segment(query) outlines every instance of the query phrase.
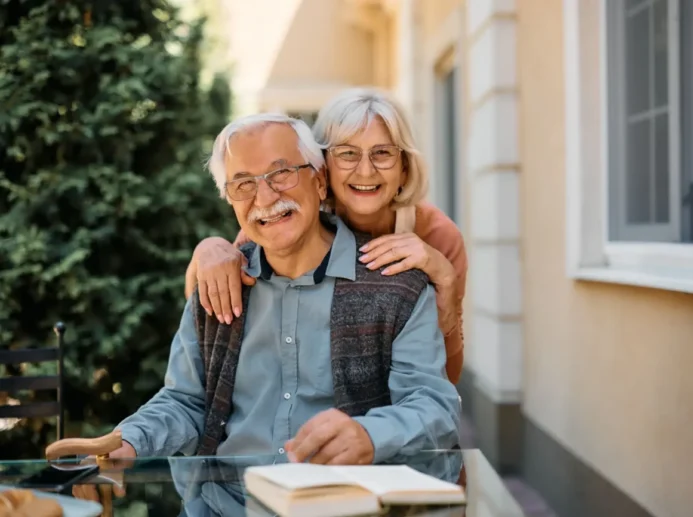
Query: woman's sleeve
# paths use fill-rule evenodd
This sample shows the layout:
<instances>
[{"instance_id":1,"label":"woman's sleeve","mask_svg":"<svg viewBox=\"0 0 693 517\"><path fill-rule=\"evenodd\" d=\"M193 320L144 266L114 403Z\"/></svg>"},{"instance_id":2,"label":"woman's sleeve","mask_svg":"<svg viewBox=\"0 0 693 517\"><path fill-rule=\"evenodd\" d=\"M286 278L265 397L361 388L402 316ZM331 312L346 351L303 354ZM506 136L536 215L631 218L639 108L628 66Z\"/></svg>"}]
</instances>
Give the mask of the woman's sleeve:
<instances>
[{"instance_id":1,"label":"woman's sleeve","mask_svg":"<svg viewBox=\"0 0 693 517\"><path fill-rule=\"evenodd\" d=\"M463 238L457 227L452 226L449 231L445 231L445 239L441 240L439 250L448 260L452 265L456 273L457 280L453 288L452 298L454 299L454 306L449 306L450 294L444 293L437 289L437 303L439 315L439 323L445 339L446 349L448 359L446 367L449 379L456 384L459 380L462 371L464 359L463 312L463 300L466 289L466 278L468 266L467 254Z\"/></svg>"}]
</instances>

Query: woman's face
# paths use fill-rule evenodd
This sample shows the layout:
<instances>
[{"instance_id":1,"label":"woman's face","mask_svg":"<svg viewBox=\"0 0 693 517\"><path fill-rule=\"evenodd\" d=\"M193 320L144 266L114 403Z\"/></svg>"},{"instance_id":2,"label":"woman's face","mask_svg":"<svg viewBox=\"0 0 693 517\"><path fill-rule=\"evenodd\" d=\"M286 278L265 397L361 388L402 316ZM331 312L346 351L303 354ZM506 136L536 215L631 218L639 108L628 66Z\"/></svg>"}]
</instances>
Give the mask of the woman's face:
<instances>
[{"instance_id":1,"label":"woman's face","mask_svg":"<svg viewBox=\"0 0 693 517\"><path fill-rule=\"evenodd\" d=\"M337 203L348 214L362 216L381 214L383 210L388 210L393 199L406 181L406 172L403 166L402 152L394 144L386 126L380 117L376 117L366 128L343 144L330 148L327 158L329 183Z\"/></svg>"}]
</instances>

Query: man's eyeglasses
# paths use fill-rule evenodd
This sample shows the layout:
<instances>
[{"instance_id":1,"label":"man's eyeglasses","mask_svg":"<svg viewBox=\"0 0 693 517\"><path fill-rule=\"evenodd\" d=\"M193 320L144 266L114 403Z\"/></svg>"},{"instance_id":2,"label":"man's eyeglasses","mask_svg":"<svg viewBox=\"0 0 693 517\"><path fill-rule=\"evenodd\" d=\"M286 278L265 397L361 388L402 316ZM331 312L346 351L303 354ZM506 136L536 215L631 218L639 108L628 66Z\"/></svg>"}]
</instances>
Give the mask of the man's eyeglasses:
<instances>
[{"instance_id":1,"label":"man's eyeglasses","mask_svg":"<svg viewBox=\"0 0 693 517\"><path fill-rule=\"evenodd\" d=\"M310 163L301 165L288 167L269 172L263 175L239 178L225 183L226 192L230 199L237 201L243 201L255 197L258 189L258 182L263 179L271 189L277 193L285 191L295 187L299 181L298 171L305 168L314 168Z\"/></svg>"},{"instance_id":2,"label":"man's eyeglasses","mask_svg":"<svg viewBox=\"0 0 693 517\"><path fill-rule=\"evenodd\" d=\"M393 168L396 164L401 153L402 149L394 145L377 145L368 150L368 155L371 162L374 167L379 170L385 170ZM328 151L333 157L337 166L344 170L354 170L360 163L364 152L361 148L349 145L342 145L329 148Z\"/></svg>"}]
</instances>

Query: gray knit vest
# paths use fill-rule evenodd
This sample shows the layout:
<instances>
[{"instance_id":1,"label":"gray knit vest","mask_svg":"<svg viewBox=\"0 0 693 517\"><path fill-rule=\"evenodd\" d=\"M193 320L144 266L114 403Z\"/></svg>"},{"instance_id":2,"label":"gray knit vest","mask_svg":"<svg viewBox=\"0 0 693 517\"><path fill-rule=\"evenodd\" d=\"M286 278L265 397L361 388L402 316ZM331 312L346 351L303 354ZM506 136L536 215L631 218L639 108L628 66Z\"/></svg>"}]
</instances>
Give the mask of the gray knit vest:
<instances>
[{"instance_id":1,"label":"gray knit vest","mask_svg":"<svg viewBox=\"0 0 693 517\"><path fill-rule=\"evenodd\" d=\"M393 341L403 329L428 281L428 277L420 270L412 270L393 276L382 276L379 270L371 271L356 259L356 281L336 278L331 310L330 329L331 363L334 391L334 406L350 416L364 415L370 409L391 404L388 383ZM205 426L196 454L201 455L215 455L218 447L225 437L225 430L233 408L232 400L235 377L242 342L246 311L230 325L222 324L214 317L208 316L199 301L199 295L196 289L193 295L195 324L205 372ZM370 236L355 233L358 248L370 240ZM242 293L243 307L248 307L250 288L244 286ZM249 257L256 246L250 243L241 250Z\"/></svg>"}]
</instances>

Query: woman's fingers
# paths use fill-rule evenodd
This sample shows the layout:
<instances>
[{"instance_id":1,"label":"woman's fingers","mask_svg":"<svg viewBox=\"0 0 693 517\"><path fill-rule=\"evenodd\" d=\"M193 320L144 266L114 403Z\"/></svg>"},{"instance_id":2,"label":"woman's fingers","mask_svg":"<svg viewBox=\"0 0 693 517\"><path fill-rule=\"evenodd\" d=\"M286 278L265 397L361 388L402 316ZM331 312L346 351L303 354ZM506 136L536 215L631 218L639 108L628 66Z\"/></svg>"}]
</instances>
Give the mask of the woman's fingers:
<instances>
[{"instance_id":1,"label":"woman's fingers","mask_svg":"<svg viewBox=\"0 0 693 517\"><path fill-rule=\"evenodd\" d=\"M390 234L381 236L374 239L370 241L358 250L364 253L369 252L382 245L385 244L410 238L416 235L409 233L405 233L401 234Z\"/></svg>"},{"instance_id":2,"label":"woman's fingers","mask_svg":"<svg viewBox=\"0 0 693 517\"><path fill-rule=\"evenodd\" d=\"M230 308L231 312L230 316L230 320L241 315L242 307L242 273L238 275L228 275L228 285L230 296ZM230 321L226 322L230 324Z\"/></svg>"},{"instance_id":3,"label":"woman's fingers","mask_svg":"<svg viewBox=\"0 0 693 517\"><path fill-rule=\"evenodd\" d=\"M231 323L233 318L232 307L232 293L231 289L232 281L232 277L230 276L224 278L221 277L217 279L217 295L219 299L219 303L221 306L221 312L216 313L219 319L227 324Z\"/></svg>"},{"instance_id":4,"label":"woman's fingers","mask_svg":"<svg viewBox=\"0 0 693 517\"><path fill-rule=\"evenodd\" d=\"M211 316L215 313L211 302L208 295L207 282L203 280L198 280L198 291L201 304L209 316Z\"/></svg>"},{"instance_id":5,"label":"woman's fingers","mask_svg":"<svg viewBox=\"0 0 693 517\"><path fill-rule=\"evenodd\" d=\"M245 275L242 268L246 261L242 253L235 249L225 251L224 256L211 257L215 260L205 258L200 251L198 262L198 281L200 296L200 302L210 315L215 315L220 323L230 324L234 317L238 317L242 311L242 301L241 294L243 281L241 276Z\"/></svg>"},{"instance_id":6,"label":"woman's fingers","mask_svg":"<svg viewBox=\"0 0 693 517\"><path fill-rule=\"evenodd\" d=\"M216 316L219 322L223 322L223 311L220 299L219 292L219 285L215 278L211 278L203 283L207 286L206 287L207 295L212 309L213 315ZM225 291L229 291L226 288Z\"/></svg>"},{"instance_id":7,"label":"woman's fingers","mask_svg":"<svg viewBox=\"0 0 693 517\"><path fill-rule=\"evenodd\" d=\"M392 264L383 270L381 274L388 276L396 275L405 271L417 268L416 261L412 256L410 256L399 262Z\"/></svg>"},{"instance_id":8,"label":"woman's fingers","mask_svg":"<svg viewBox=\"0 0 693 517\"><path fill-rule=\"evenodd\" d=\"M386 253L393 248L406 248L417 242L405 234L403 235L392 235L381 237L372 241L368 245L367 252L363 253L358 259L363 263L369 263L380 256Z\"/></svg>"},{"instance_id":9,"label":"woman's fingers","mask_svg":"<svg viewBox=\"0 0 693 517\"><path fill-rule=\"evenodd\" d=\"M398 246L396 247L392 247L388 249L378 248L379 252L376 256L372 252L368 254L368 261L366 265L367 269L375 270L392 263L403 259L410 255L410 250L404 246Z\"/></svg>"}]
</instances>

